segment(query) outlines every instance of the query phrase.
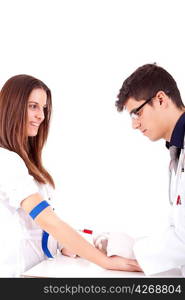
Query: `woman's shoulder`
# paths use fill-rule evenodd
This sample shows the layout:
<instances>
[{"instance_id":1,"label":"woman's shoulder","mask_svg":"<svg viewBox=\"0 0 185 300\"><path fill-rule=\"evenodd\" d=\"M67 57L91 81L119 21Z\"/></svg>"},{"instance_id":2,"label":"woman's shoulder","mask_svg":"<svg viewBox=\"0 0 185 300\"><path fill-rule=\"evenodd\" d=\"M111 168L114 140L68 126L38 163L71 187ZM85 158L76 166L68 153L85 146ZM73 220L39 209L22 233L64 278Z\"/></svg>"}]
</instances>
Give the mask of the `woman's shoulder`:
<instances>
[{"instance_id":1,"label":"woman's shoulder","mask_svg":"<svg viewBox=\"0 0 185 300\"><path fill-rule=\"evenodd\" d=\"M19 158L21 159L19 155L15 152L14 152L2 147L0 147L0 159L4 159L8 158L6 159L12 159L10 158L15 159L19 159Z\"/></svg>"},{"instance_id":2,"label":"woman's shoulder","mask_svg":"<svg viewBox=\"0 0 185 300\"><path fill-rule=\"evenodd\" d=\"M1 167L10 168L8 167L15 168L24 168L26 167L24 162L23 160L17 153L4 148L0 147L0 163Z\"/></svg>"}]
</instances>

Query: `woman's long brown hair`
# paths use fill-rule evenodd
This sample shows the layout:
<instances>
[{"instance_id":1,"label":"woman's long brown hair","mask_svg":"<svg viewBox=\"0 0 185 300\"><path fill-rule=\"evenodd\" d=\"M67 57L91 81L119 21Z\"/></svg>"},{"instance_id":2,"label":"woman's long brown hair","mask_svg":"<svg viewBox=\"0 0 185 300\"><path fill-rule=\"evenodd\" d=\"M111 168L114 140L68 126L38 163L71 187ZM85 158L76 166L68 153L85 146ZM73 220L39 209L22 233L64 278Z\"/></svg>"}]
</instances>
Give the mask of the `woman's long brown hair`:
<instances>
[{"instance_id":1,"label":"woman's long brown hair","mask_svg":"<svg viewBox=\"0 0 185 300\"><path fill-rule=\"evenodd\" d=\"M55 187L54 182L52 177L43 166L42 161L42 150L48 136L52 106L52 101L50 89L40 80L28 75L22 74L11 77L3 86L0 93L0 147L4 148L17 153L24 161L30 174L40 183L48 183ZM47 106L44 112L45 117L39 128L37 135L33 137L27 137L27 116L28 98L33 89L37 89L38 88L43 89L47 95Z\"/></svg>"}]
</instances>

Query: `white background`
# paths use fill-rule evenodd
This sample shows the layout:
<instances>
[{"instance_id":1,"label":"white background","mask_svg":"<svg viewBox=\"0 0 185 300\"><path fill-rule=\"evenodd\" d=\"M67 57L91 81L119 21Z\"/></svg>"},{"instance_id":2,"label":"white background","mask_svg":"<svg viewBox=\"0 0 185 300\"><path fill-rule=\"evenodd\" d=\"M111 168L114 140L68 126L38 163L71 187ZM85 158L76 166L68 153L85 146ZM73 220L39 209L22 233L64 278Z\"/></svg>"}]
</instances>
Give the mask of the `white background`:
<instances>
[{"instance_id":1,"label":"white background","mask_svg":"<svg viewBox=\"0 0 185 300\"><path fill-rule=\"evenodd\" d=\"M185 22L183 5L185 1L159 0L151 1L143 0L25 0L0 1L0 85L2 86L9 77L23 73L35 76L42 80L50 87L53 97L53 113L50 134L43 156L45 165L52 174L57 186L56 199L59 215L77 229L85 227L100 231L107 231L111 230L124 231L133 235L144 235L164 225L169 207L168 200L168 165L169 155L162 141L153 143L139 133L131 128L131 123L126 113L117 113L115 106L116 98L123 81L128 76L138 67L143 64L155 62L166 69L173 75L177 82L183 98L185 97L185 85L184 34Z\"/></svg>"}]
</instances>

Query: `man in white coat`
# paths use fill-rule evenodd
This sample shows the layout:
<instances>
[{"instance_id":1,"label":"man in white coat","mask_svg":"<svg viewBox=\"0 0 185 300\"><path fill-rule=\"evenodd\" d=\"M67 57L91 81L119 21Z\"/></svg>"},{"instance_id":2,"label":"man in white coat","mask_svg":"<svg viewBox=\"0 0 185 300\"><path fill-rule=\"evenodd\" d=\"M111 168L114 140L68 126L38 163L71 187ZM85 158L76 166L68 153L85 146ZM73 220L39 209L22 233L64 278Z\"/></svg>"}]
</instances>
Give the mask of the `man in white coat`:
<instances>
[{"instance_id":1,"label":"man in white coat","mask_svg":"<svg viewBox=\"0 0 185 300\"><path fill-rule=\"evenodd\" d=\"M172 207L171 216L171 220L167 229L152 236L142 238L135 242L133 250L136 258L140 266L146 275L150 275L166 271L171 269L180 267L182 271L185 264L185 161L184 146L185 124L185 107L182 101L180 93L174 78L165 70L155 64L146 64L137 69L124 81L119 93L116 105L118 111L127 110L132 120L132 127L139 130L152 141L156 141L163 138L166 142L166 146L169 150L171 155L170 169L175 190L171 191L170 200Z\"/></svg>"}]
</instances>

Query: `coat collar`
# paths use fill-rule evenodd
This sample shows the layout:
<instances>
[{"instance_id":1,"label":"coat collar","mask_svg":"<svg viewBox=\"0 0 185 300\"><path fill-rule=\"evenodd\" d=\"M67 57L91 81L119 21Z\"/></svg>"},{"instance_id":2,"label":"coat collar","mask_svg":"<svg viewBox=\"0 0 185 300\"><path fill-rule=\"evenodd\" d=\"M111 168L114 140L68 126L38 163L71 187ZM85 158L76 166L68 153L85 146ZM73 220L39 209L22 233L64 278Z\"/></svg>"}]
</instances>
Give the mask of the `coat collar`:
<instances>
[{"instance_id":1,"label":"coat collar","mask_svg":"<svg viewBox=\"0 0 185 300\"><path fill-rule=\"evenodd\" d=\"M166 145L166 147L169 149L170 146L175 146L180 149L182 149L184 148L184 144L185 126L185 113L183 113L178 120L176 124L172 133L171 139L169 143L167 140Z\"/></svg>"}]
</instances>

